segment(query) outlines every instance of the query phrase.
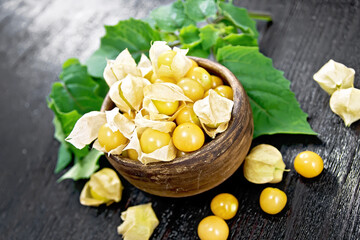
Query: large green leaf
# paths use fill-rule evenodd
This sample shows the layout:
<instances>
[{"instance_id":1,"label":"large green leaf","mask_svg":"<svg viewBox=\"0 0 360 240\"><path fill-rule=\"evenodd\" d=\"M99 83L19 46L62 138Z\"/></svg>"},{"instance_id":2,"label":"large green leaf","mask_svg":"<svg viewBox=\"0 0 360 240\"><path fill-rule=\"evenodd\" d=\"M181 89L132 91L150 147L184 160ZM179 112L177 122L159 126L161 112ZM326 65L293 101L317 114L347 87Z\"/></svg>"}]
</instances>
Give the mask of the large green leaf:
<instances>
[{"instance_id":1,"label":"large green leaf","mask_svg":"<svg viewBox=\"0 0 360 240\"><path fill-rule=\"evenodd\" d=\"M312 135L316 134L311 128L306 120L307 116L301 109L296 99L294 94L290 89L290 82L284 77L282 72L274 68L271 59L266 57L260 53L257 47L227 46L218 50L217 60L235 74L243 86L249 98L253 113L254 123L254 139L260 135L281 133L292 134L308 134Z\"/></svg>"},{"instance_id":2,"label":"large green leaf","mask_svg":"<svg viewBox=\"0 0 360 240\"><path fill-rule=\"evenodd\" d=\"M120 21L119 23L113 26L105 26L106 33L101 39L100 48L93 53L86 63L90 75L96 77L102 77L104 69L106 65L106 59L114 59L122 51L127 48L136 60L139 60L142 53L147 53L151 45L150 45L152 41L161 40L159 32L155 30L146 22L140 20L130 19L128 20Z\"/></svg>"},{"instance_id":3,"label":"large green leaf","mask_svg":"<svg viewBox=\"0 0 360 240\"><path fill-rule=\"evenodd\" d=\"M184 2L185 11L189 18L190 18L196 21L202 21L210 17L215 17L217 12L217 9L216 4L214 0L188 0Z\"/></svg>"},{"instance_id":4,"label":"large green leaf","mask_svg":"<svg viewBox=\"0 0 360 240\"><path fill-rule=\"evenodd\" d=\"M70 58L71 64L65 61L63 70L59 77L63 81L54 83L49 98L53 100L59 112L66 113L70 112L74 110L81 114L83 114L93 110L100 110L103 99L95 93L98 91L99 85L88 75L86 67L81 65L79 62L74 62L74 60Z\"/></svg>"},{"instance_id":5,"label":"large green leaf","mask_svg":"<svg viewBox=\"0 0 360 240\"><path fill-rule=\"evenodd\" d=\"M235 6L230 3L224 3L222 2L218 4L221 10L221 11L225 18L231 22L236 26L244 33L250 34L256 38L258 37L258 32L256 28L256 22L249 17L248 11L244 8L240 8Z\"/></svg>"},{"instance_id":6,"label":"large green leaf","mask_svg":"<svg viewBox=\"0 0 360 240\"><path fill-rule=\"evenodd\" d=\"M168 5L162 6L154 10L150 13L150 17L155 20L156 24L156 26L160 29L165 31L172 32L183 27L191 24L195 24L195 22L189 18L186 14L184 10L184 6L182 1L178 0L173 3Z\"/></svg>"},{"instance_id":7,"label":"large green leaf","mask_svg":"<svg viewBox=\"0 0 360 240\"><path fill-rule=\"evenodd\" d=\"M104 80L100 79L94 79L90 77L85 66L82 66L77 59L68 59L63 65L63 70L59 77L61 81L53 84L51 93L48 98L48 106L54 113L55 117L53 122L55 129L55 138L61 143L58 154L58 161L54 172L59 172L72 162L72 156L81 159L89 153L89 148L84 148L79 150L64 140L71 132L76 122L84 113L95 110L99 110L104 97L98 95L103 93L100 86L103 85Z\"/></svg>"}]
</instances>

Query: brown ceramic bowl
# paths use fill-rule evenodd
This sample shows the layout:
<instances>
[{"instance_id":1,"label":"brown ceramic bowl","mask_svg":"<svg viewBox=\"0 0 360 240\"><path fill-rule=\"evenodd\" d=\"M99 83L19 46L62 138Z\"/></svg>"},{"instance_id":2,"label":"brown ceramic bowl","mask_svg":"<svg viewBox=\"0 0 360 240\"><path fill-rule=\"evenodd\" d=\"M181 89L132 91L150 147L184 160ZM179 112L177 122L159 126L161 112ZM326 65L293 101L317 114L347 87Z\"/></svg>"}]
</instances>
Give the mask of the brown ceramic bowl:
<instances>
[{"instance_id":1,"label":"brown ceramic bowl","mask_svg":"<svg viewBox=\"0 0 360 240\"><path fill-rule=\"evenodd\" d=\"M237 79L228 69L221 65L207 59L192 57L199 65L204 68L210 73L220 77L231 86L234 92L234 105L231 118L228 129L224 132L217 135L215 139L205 144L202 148L183 157L176 158L169 162L158 162L145 165L138 161L133 160L116 155L107 156L107 158L114 168L128 181L136 187L144 191L155 195L169 197L182 197L195 195L213 188L220 184L228 178L239 168L248 152L252 141L253 131L253 120L248 98L242 86ZM111 99L107 96L102 105L101 111L110 110L115 106Z\"/></svg>"}]
</instances>

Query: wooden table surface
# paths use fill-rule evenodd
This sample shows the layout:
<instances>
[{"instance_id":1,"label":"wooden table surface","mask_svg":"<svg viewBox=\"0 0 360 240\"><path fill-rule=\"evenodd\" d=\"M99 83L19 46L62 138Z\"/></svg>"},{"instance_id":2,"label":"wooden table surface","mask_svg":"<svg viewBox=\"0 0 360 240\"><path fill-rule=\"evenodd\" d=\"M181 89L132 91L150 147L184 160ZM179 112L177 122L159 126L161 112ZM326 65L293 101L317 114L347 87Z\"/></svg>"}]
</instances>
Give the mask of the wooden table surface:
<instances>
[{"instance_id":1,"label":"wooden table surface","mask_svg":"<svg viewBox=\"0 0 360 240\"><path fill-rule=\"evenodd\" d=\"M249 0L235 1L236 5L246 7L251 10L269 12L273 17L272 25L260 24L260 49L267 56L271 57L276 68L284 71L303 110L309 114L309 123L319 135L315 137L291 135L283 135L260 137L253 144L266 143L274 145L282 152L286 165L291 171L285 174L282 182L273 186L283 189L289 198L284 211L274 217L261 212L258 201L261 190L269 185L254 185L245 180L240 169L228 180L217 188L197 196L179 199L157 197L138 190L122 179L125 186L122 201L109 207L102 206L98 208L81 206L79 202L79 194L84 183L68 180L56 183L61 174L53 174L57 158L58 143L53 137L52 113L47 107L45 100L50 91L52 83L58 80L62 62L71 57L78 57L84 62L98 46L100 37L104 34L103 24L114 25L120 20L145 17L151 9L173 1L120 0L116 1L82 0L75 1L67 0L0 0L0 124L0 161L0 239L122 239L117 235L116 228L121 222L120 215L128 206L151 202L160 222L153 235L153 239L197 239L196 228L201 219L211 214L210 201L217 193L230 192L238 198L240 206L236 216L227 222L230 228L229 239L360 239L360 121L347 128L339 117L332 113L328 105L329 97L312 79L312 75L331 58L353 68L360 74L360 0L271 0ZM324 171L319 177L310 180L302 178L294 171L293 164L294 157L303 150L313 150L324 158ZM360 75L355 75L355 86L360 88ZM100 165L108 165L103 158Z\"/></svg>"}]
</instances>

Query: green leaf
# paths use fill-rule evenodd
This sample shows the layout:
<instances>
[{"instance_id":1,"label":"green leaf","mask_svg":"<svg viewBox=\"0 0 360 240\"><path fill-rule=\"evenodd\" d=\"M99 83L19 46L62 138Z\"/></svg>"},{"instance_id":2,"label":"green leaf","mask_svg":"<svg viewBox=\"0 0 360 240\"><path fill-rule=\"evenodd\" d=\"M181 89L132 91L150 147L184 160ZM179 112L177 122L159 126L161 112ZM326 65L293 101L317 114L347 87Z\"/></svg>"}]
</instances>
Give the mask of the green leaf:
<instances>
[{"instance_id":1,"label":"green leaf","mask_svg":"<svg viewBox=\"0 0 360 240\"><path fill-rule=\"evenodd\" d=\"M100 157L103 153L96 150L97 149L92 149L83 159L77 160L73 167L62 176L59 180L60 181L64 180L65 179L71 179L76 180L89 178L95 171L99 169L99 166L98 161Z\"/></svg>"},{"instance_id":2,"label":"green leaf","mask_svg":"<svg viewBox=\"0 0 360 240\"><path fill-rule=\"evenodd\" d=\"M192 46L193 45L197 45L201 40L199 35L200 33L199 29L196 26L192 25L188 25L190 26L183 27L180 31L179 35L181 44L182 44L184 48L187 48Z\"/></svg>"},{"instance_id":3,"label":"green leaf","mask_svg":"<svg viewBox=\"0 0 360 240\"><path fill-rule=\"evenodd\" d=\"M92 76L101 78L103 76L103 72L106 65L106 59L115 59L118 54L122 51L127 48L134 58L138 61L142 53L148 53L152 41L161 40L159 32L155 30L146 22L140 20L131 19L127 20L121 21L116 25L112 26L105 26L106 33L101 39L100 48L93 53L86 63L88 70L89 74Z\"/></svg>"},{"instance_id":4,"label":"green leaf","mask_svg":"<svg viewBox=\"0 0 360 240\"><path fill-rule=\"evenodd\" d=\"M61 143L60 147L58 151L58 158L54 173L58 173L69 165L72 161L72 155L70 151L68 149L66 145L67 144Z\"/></svg>"},{"instance_id":5,"label":"green leaf","mask_svg":"<svg viewBox=\"0 0 360 240\"><path fill-rule=\"evenodd\" d=\"M188 1L184 2L185 11L189 18L190 18L198 22L206 19L210 17L215 17L217 12L217 9L216 4L214 0L186 0Z\"/></svg>"},{"instance_id":6,"label":"green leaf","mask_svg":"<svg viewBox=\"0 0 360 240\"><path fill-rule=\"evenodd\" d=\"M53 124L55 128L54 138L55 137L61 144L58 153L57 163L55 169L55 173L58 173L71 163L72 159L72 155L69 149L68 148L67 144L64 139L65 139L65 134L63 133L61 124L57 117L55 116L53 120Z\"/></svg>"},{"instance_id":7,"label":"green leaf","mask_svg":"<svg viewBox=\"0 0 360 240\"><path fill-rule=\"evenodd\" d=\"M281 133L292 134L306 134L313 135L317 134L311 128L306 120L307 116L301 109L296 99L294 94L290 89L290 82L284 77L282 72L274 68L271 59L266 57L260 53L257 47L229 46L218 49L217 60L231 71L232 71L242 84L249 98L253 113L254 123L254 139L260 135Z\"/></svg>"},{"instance_id":8,"label":"green leaf","mask_svg":"<svg viewBox=\"0 0 360 240\"><path fill-rule=\"evenodd\" d=\"M250 34L256 38L258 37L258 32L256 28L256 22L249 17L248 11L244 8L240 8L233 5L229 3L224 3L222 2L218 4L220 8L222 13L226 19L230 21L236 26L244 33Z\"/></svg>"},{"instance_id":9,"label":"green leaf","mask_svg":"<svg viewBox=\"0 0 360 240\"><path fill-rule=\"evenodd\" d=\"M54 137L61 143L58 155L58 161L54 172L58 172L65 168L72 160L72 153L76 157L80 159L88 154L89 148L77 149L64 140L71 132L76 122L84 113L95 110L99 110L103 100L103 97L98 95L104 93L100 89L105 81L101 79L94 80L88 75L86 67L81 65L77 59L68 59L63 65L63 70L59 77L62 80L53 84L51 93L48 98L48 106L54 113L55 117L53 121L55 129Z\"/></svg>"},{"instance_id":10,"label":"green leaf","mask_svg":"<svg viewBox=\"0 0 360 240\"><path fill-rule=\"evenodd\" d=\"M216 42L218 38L218 30L212 25L207 25L200 29L200 34L199 34L201 41L202 46L204 50L207 50L211 48Z\"/></svg>"},{"instance_id":11,"label":"green leaf","mask_svg":"<svg viewBox=\"0 0 360 240\"><path fill-rule=\"evenodd\" d=\"M231 33L223 38L218 38L214 48L214 50L216 54L217 50L225 46L230 46L228 45L235 46L254 46L254 47L258 46L257 39L251 36L244 34L235 34Z\"/></svg>"},{"instance_id":12,"label":"green leaf","mask_svg":"<svg viewBox=\"0 0 360 240\"><path fill-rule=\"evenodd\" d=\"M49 96L55 103L59 111L65 113L75 110L81 114L94 110L100 110L103 99L96 94L96 90L98 89L99 85L88 75L86 67L76 62L70 65L65 64L66 66L63 70L59 77L63 82L57 82L53 84L51 92Z\"/></svg>"},{"instance_id":13,"label":"green leaf","mask_svg":"<svg viewBox=\"0 0 360 240\"><path fill-rule=\"evenodd\" d=\"M180 31L179 38L180 36L180 41L182 45L182 48L186 48L190 50L189 51L187 55L192 56L207 58L210 54L210 50L208 49L204 49L202 45L202 40L200 37L200 33L199 29L195 26L193 25L188 25L190 26L183 27Z\"/></svg>"},{"instance_id":14,"label":"green leaf","mask_svg":"<svg viewBox=\"0 0 360 240\"><path fill-rule=\"evenodd\" d=\"M188 18L189 17L185 14L183 2L180 0L168 5L160 7L154 10L150 13L150 17L154 19L158 28L165 31L172 32L183 27L191 24L195 24L195 22Z\"/></svg>"},{"instance_id":15,"label":"green leaf","mask_svg":"<svg viewBox=\"0 0 360 240\"><path fill-rule=\"evenodd\" d=\"M204 58L208 58L210 54L210 49L205 50L205 48L204 50L201 44L194 46L193 47L189 49L189 51L187 55L192 56Z\"/></svg>"}]
</instances>

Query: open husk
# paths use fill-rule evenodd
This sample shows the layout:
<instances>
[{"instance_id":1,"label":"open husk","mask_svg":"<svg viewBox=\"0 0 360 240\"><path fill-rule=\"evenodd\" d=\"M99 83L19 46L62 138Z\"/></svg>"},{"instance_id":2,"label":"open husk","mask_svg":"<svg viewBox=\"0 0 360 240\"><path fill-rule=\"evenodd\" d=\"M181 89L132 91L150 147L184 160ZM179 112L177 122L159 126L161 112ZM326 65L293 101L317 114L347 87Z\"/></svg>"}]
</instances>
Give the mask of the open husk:
<instances>
[{"instance_id":1,"label":"open husk","mask_svg":"<svg viewBox=\"0 0 360 240\"><path fill-rule=\"evenodd\" d=\"M102 112L94 111L93 111L83 115L76 123L73 129L69 135L65 140L70 143L77 148L80 149L84 148L87 145L94 141L98 136L98 132L101 126L106 123L106 114Z\"/></svg>"},{"instance_id":2,"label":"open husk","mask_svg":"<svg viewBox=\"0 0 360 240\"><path fill-rule=\"evenodd\" d=\"M175 119L177 114L186 104L186 102L192 102L191 98L186 97L183 91L180 87L175 84L171 83L154 83L156 84L147 85L144 89L144 94L143 107L149 114L151 120L167 120L171 121ZM153 100L157 100L167 102L172 102L179 101L179 106L176 112L170 116L160 113L153 102Z\"/></svg>"},{"instance_id":3,"label":"open husk","mask_svg":"<svg viewBox=\"0 0 360 240\"><path fill-rule=\"evenodd\" d=\"M113 132L119 131L129 140L135 128L135 123L129 120L120 113L118 108L115 108L110 111L100 112L95 111L85 114L78 120L69 136L65 140L71 143L77 148L81 149L95 140L93 144L93 148L103 152L107 152L104 147L100 145L97 139L99 130L101 126L107 123ZM126 144L123 144L108 152L108 154L121 154L122 150L125 148Z\"/></svg>"},{"instance_id":4,"label":"open husk","mask_svg":"<svg viewBox=\"0 0 360 240\"><path fill-rule=\"evenodd\" d=\"M131 138L129 143L124 149L124 151L130 149L132 149L136 151L138 155L138 159L141 163L146 164L153 162L165 161L169 161L173 160L176 156L177 151L174 145L173 144L172 140L170 140L169 144L158 149L150 153L144 153L141 148L140 139L141 135L146 129L146 127L137 127L134 132Z\"/></svg>"},{"instance_id":5,"label":"open husk","mask_svg":"<svg viewBox=\"0 0 360 240\"><path fill-rule=\"evenodd\" d=\"M90 179L85 185L80 195L80 204L87 206L98 206L102 204L110 205L114 202L118 202L121 200L123 187L120 180L115 171L109 168L104 168L99 171L91 175Z\"/></svg>"},{"instance_id":6,"label":"open husk","mask_svg":"<svg viewBox=\"0 0 360 240\"><path fill-rule=\"evenodd\" d=\"M133 110L138 111L141 109L144 96L143 91L144 87L151 84L147 79L141 77L137 77L132 75L128 75L120 81L115 82L111 87L109 91L109 96L118 108L123 112L129 113Z\"/></svg>"},{"instance_id":7,"label":"open husk","mask_svg":"<svg viewBox=\"0 0 360 240\"><path fill-rule=\"evenodd\" d=\"M152 63L154 73L159 77L168 77L176 79L182 78L188 71L191 68L192 64L189 58L185 57L189 49L180 49L176 47L172 49L176 54L173 59L171 66L162 65L158 66L158 57L163 53L167 51L171 50L165 41L155 41L149 51L150 59Z\"/></svg>"},{"instance_id":8,"label":"open husk","mask_svg":"<svg viewBox=\"0 0 360 240\"><path fill-rule=\"evenodd\" d=\"M109 86L110 87L117 81L121 80L127 76L129 73L130 75L142 77L142 73L141 71L137 66L136 62L135 62L127 48L119 54L115 60L107 60L107 64L104 70L103 76L105 80Z\"/></svg>"},{"instance_id":9,"label":"open husk","mask_svg":"<svg viewBox=\"0 0 360 240\"><path fill-rule=\"evenodd\" d=\"M151 202L150 203L144 204L130 207L125 211L121 213L121 218L124 222L117 228L118 234L122 234L124 240L145 240L149 239L153 232L156 227L158 226L159 222L154 211L151 206Z\"/></svg>"},{"instance_id":10,"label":"open husk","mask_svg":"<svg viewBox=\"0 0 360 240\"><path fill-rule=\"evenodd\" d=\"M196 115L197 115L204 130L210 137L215 138L216 134L223 132L227 129L231 116L232 109L234 104L233 101L219 95L214 90L210 89L208 96L201 100L196 101L194 104L193 109Z\"/></svg>"}]
</instances>

